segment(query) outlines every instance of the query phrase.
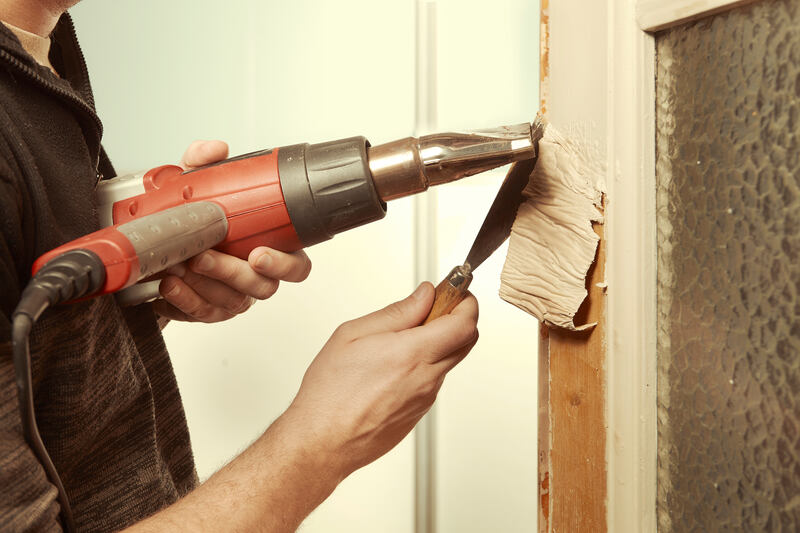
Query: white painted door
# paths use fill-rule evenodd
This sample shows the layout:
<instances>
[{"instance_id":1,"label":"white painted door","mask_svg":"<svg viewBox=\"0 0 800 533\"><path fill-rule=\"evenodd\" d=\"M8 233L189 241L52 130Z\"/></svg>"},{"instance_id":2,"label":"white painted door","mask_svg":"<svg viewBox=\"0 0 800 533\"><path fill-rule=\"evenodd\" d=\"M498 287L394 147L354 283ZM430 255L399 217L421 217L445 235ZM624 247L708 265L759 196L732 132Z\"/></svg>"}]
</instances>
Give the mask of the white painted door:
<instances>
[{"instance_id":1,"label":"white painted door","mask_svg":"<svg viewBox=\"0 0 800 533\"><path fill-rule=\"evenodd\" d=\"M608 531L620 532L705 530L796 530L799 518L795 504L800 498L797 449L800 418L800 308L797 291L799 242L797 164L800 44L797 2L655 1L598 2L569 0L549 4L549 90L545 101L551 121L562 126L576 125L604 150L608 169L607 238L608 313L607 390Z\"/></svg>"}]
</instances>

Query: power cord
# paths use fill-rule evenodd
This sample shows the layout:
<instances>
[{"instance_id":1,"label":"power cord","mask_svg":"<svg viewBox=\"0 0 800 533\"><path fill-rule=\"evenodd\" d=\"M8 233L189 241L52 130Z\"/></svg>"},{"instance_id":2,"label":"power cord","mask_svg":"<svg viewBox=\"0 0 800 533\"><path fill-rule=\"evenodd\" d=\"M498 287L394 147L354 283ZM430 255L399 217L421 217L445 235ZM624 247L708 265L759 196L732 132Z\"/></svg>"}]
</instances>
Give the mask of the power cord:
<instances>
[{"instance_id":1,"label":"power cord","mask_svg":"<svg viewBox=\"0 0 800 533\"><path fill-rule=\"evenodd\" d=\"M42 441L35 418L29 338L35 323L45 310L60 303L80 298L98 291L104 285L106 276L105 267L99 257L92 251L79 249L66 252L50 261L37 272L23 291L20 301L12 315L12 348L23 433L26 441L38 458L50 480L57 489L63 524L68 533L76 530L68 498L58 473Z\"/></svg>"}]
</instances>

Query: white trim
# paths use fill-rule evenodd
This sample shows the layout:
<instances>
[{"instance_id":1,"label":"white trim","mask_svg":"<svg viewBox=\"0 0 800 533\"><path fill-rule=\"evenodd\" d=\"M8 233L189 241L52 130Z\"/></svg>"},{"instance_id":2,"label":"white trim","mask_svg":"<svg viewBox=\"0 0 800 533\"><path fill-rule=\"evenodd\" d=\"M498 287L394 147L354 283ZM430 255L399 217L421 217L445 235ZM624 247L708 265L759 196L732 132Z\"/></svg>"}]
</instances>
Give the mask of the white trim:
<instances>
[{"instance_id":1,"label":"white trim","mask_svg":"<svg viewBox=\"0 0 800 533\"><path fill-rule=\"evenodd\" d=\"M730 9L734 7L755 1L756 0L638 0L636 4L636 18L641 29L648 31L657 31L668 27Z\"/></svg>"},{"instance_id":2,"label":"white trim","mask_svg":"<svg viewBox=\"0 0 800 533\"><path fill-rule=\"evenodd\" d=\"M610 172L607 228L607 278L609 285L607 333L608 419L608 508L609 532L655 532L657 528L656 513L657 483L657 404L656 397L657 363L656 343L657 327L656 285L657 281L656 261L657 253L655 205L656 192L655 169L655 38L635 28L631 3L609 3L614 6L609 18L609 29L612 64L609 70L610 116L608 128L610 164L616 163Z\"/></svg>"},{"instance_id":3,"label":"white trim","mask_svg":"<svg viewBox=\"0 0 800 533\"><path fill-rule=\"evenodd\" d=\"M557 0L549 3L550 35L549 101L545 102L549 120L564 133L583 135L598 144L606 159L608 196L606 208L607 276L607 415L608 531L616 533L640 533L656 531L656 354L655 350L656 320L655 291L656 287L654 65L655 55L654 38L640 29L636 20L636 0Z\"/></svg>"}]
</instances>

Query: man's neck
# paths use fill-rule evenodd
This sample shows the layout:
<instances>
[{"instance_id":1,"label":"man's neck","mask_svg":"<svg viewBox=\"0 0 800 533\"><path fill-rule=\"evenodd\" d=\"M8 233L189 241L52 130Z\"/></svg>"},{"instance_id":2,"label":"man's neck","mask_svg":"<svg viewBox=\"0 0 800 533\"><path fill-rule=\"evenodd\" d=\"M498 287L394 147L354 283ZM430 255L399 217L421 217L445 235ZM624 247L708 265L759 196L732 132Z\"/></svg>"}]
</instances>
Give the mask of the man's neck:
<instances>
[{"instance_id":1,"label":"man's neck","mask_svg":"<svg viewBox=\"0 0 800 533\"><path fill-rule=\"evenodd\" d=\"M0 0L0 20L32 33L45 37L49 36L61 16L67 8L77 2L73 0Z\"/></svg>"}]
</instances>

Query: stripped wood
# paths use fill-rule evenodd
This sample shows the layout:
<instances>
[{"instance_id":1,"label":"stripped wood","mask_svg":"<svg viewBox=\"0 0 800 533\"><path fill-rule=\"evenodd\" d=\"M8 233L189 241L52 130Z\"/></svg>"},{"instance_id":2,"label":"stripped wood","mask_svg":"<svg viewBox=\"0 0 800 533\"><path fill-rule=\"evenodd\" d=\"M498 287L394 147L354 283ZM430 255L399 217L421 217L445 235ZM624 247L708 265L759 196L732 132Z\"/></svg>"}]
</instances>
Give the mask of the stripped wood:
<instances>
[{"instance_id":1,"label":"stripped wood","mask_svg":"<svg viewBox=\"0 0 800 533\"><path fill-rule=\"evenodd\" d=\"M602 286L605 279L605 245L602 228L599 224L595 229L601 237L595 264L590 271L587 282L588 296L578 323L597 322L597 326L588 332L575 332L562 329L551 329L549 333L549 399L550 453L549 490L551 531L588 531L599 533L606 531L606 478L605 356L605 292Z\"/></svg>"},{"instance_id":2,"label":"stripped wood","mask_svg":"<svg viewBox=\"0 0 800 533\"><path fill-rule=\"evenodd\" d=\"M588 298L575 320L576 325L597 321L597 326L589 331L575 332L540 326L539 405L539 483L538 487L539 531L544 533L582 531L601 533L607 532L606 408L605 369L606 346L605 289L605 249L602 226L594 225L600 239L595 263L587 278ZM540 107L544 114L550 103L550 38L551 26L549 1L542 0L540 29Z\"/></svg>"}]
</instances>

